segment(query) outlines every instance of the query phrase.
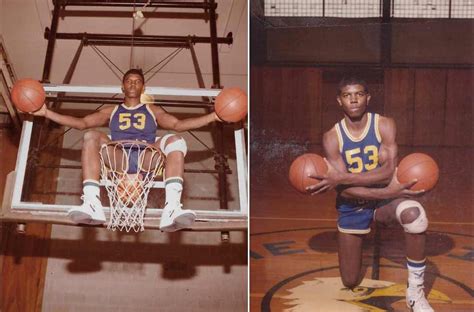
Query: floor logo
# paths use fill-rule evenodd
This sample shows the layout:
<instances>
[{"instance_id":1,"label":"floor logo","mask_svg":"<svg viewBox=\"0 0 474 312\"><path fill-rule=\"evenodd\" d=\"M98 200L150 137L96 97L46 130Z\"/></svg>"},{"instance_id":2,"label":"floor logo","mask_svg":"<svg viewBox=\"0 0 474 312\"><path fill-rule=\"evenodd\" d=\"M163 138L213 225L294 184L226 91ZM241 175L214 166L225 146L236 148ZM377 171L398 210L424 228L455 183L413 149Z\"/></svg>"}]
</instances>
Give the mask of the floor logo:
<instances>
[{"instance_id":1,"label":"floor logo","mask_svg":"<svg viewBox=\"0 0 474 312\"><path fill-rule=\"evenodd\" d=\"M384 235L378 244L378 251L375 251L373 238L368 238L363 247L365 272L366 277L358 287L352 291L343 286L340 277L337 256L337 233L333 228L327 227L316 228L312 227L251 234L251 276L256 276L251 288L255 298L261 298L260 305L261 311L310 312L322 311L327 312L366 312L393 311L406 308L405 297L407 272L404 254L405 250L403 232L385 230ZM472 258L465 252L472 252L465 247L465 243L471 241L472 237L464 234L432 232L427 235L427 246L428 266L425 275L425 287L430 302L443 305L456 302L462 311L473 298L472 290L462 278L443 274L444 263L452 263L453 258L460 260L459 269L472 267ZM436 261L429 261L430 257L437 257Z\"/></svg>"},{"instance_id":2,"label":"floor logo","mask_svg":"<svg viewBox=\"0 0 474 312\"><path fill-rule=\"evenodd\" d=\"M325 278L317 277L318 273L312 273L296 279L278 289L272 296L273 302L281 308L271 309L292 312L336 311L353 312L377 312L390 310L390 306L393 302L405 299L405 293L406 285L392 283L387 281L364 279L360 285L355 289L351 291L343 286L339 277L327 277ZM428 299L431 301L446 302L450 301L449 297L442 293L436 290L431 290Z\"/></svg>"}]
</instances>

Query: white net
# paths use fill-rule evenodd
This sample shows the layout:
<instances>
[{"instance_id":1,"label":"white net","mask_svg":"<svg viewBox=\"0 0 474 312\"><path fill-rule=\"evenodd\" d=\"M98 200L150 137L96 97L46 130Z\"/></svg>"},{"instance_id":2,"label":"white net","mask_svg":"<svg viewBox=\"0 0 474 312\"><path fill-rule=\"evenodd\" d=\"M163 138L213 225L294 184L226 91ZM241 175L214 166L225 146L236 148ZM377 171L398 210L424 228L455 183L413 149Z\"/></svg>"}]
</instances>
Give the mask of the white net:
<instances>
[{"instance_id":1,"label":"white net","mask_svg":"<svg viewBox=\"0 0 474 312\"><path fill-rule=\"evenodd\" d=\"M148 195L155 177L162 175L164 166L165 157L161 151L154 147L146 143L138 141L113 141L106 144L102 145L100 152L101 164L101 178L105 181L105 185L110 202L110 218L107 228L113 230L124 230L128 232L132 230L138 232L144 230L144 218Z\"/></svg>"}]
</instances>

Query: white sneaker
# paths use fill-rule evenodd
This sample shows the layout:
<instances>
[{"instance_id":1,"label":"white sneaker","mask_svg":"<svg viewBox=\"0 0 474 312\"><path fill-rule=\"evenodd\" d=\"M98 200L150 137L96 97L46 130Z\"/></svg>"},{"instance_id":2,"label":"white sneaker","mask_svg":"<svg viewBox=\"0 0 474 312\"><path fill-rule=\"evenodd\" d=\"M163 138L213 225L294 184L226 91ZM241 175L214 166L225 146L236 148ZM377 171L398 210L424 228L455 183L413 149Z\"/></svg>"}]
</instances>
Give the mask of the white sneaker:
<instances>
[{"instance_id":1,"label":"white sneaker","mask_svg":"<svg viewBox=\"0 0 474 312\"><path fill-rule=\"evenodd\" d=\"M185 210L181 209L182 204L171 205L173 204L166 203L161 216L160 225L160 230L167 232L172 232L189 227L194 223L196 216L195 212L191 210Z\"/></svg>"},{"instance_id":2,"label":"white sneaker","mask_svg":"<svg viewBox=\"0 0 474 312\"><path fill-rule=\"evenodd\" d=\"M80 198L85 202L79 207L70 209L68 212L68 217L72 219L75 223L80 224L98 225L105 223L106 219L99 197L91 199L83 196Z\"/></svg>"},{"instance_id":3,"label":"white sneaker","mask_svg":"<svg viewBox=\"0 0 474 312\"><path fill-rule=\"evenodd\" d=\"M416 312L434 312L433 308L430 305L426 298L423 289L425 287L421 285L417 287L408 287L406 293L406 303L408 307L411 311Z\"/></svg>"}]
</instances>

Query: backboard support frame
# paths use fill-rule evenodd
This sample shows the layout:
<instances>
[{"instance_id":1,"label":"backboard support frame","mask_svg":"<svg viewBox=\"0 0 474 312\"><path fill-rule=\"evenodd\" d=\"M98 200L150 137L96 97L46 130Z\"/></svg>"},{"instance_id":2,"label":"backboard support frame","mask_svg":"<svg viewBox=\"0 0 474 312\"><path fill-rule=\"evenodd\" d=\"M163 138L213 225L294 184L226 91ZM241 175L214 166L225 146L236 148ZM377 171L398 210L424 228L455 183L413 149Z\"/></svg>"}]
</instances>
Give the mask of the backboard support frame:
<instances>
[{"instance_id":1,"label":"backboard support frame","mask_svg":"<svg viewBox=\"0 0 474 312\"><path fill-rule=\"evenodd\" d=\"M58 224L76 225L67 218L67 210L78 206L59 204L46 204L39 202L24 202L22 198L33 127L33 122L24 120L22 130L15 170L8 174L0 220L14 222L42 222ZM236 154L237 177L239 194L239 210L219 210L213 211L209 210L195 210L191 207L185 207L195 211L197 215L196 224L190 229L195 230L245 230L247 226L248 207L247 198L247 188L248 184L244 128L234 130ZM148 87L149 94L161 95L166 94L185 96L205 96L214 97L221 91L214 89L197 89ZM159 221L162 211L160 207L147 208L145 216L145 228L159 228ZM79 92L91 93L87 86L59 86L46 84L44 89L48 92ZM117 87L103 86L93 91L100 93L116 93ZM164 181L154 181L153 188L164 188ZM110 211L110 207L103 207L107 216ZM108 181L101 181L102 186Z\"/></svg>"}]
</instances>

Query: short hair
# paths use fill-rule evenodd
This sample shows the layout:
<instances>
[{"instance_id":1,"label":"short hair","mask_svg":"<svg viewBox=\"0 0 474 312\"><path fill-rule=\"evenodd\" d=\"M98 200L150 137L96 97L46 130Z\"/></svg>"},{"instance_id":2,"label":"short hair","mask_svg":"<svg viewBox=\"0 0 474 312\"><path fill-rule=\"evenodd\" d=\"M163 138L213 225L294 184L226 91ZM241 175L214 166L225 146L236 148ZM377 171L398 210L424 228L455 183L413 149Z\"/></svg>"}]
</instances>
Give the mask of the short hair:
<instances>
[{"instance_id":1,"label":"short hair","mask_svg":"<svg viewBox=\"0 0 474 312\"><path fill-rule=\"evenodd\" d=\"M142 69L141 69L131 68L133 69L129 69L123 76L122 82L126 82L125 81L128 75L133 74L139 75L142 79L143 83L145 83L145 80L144 75Z\"/></svg>"},{"instance_id":2,"label":"short hair","mask_svg":"<svg viewBox=\"0 0 474 312\"><path fill-rule=\"evenodd\" d=\"M369 93L368 85L367 85L366 81L359 77L355 76L348 76L348 77L341 78L343 79L339 82L338 89L338 94L340 94L343 88L349 85L357 85L355 84L361 85L364 87L364 91L368 93Z\"/></svg>"}]
</instances>

